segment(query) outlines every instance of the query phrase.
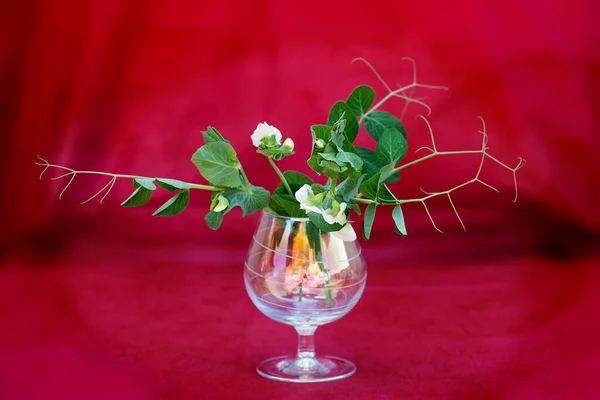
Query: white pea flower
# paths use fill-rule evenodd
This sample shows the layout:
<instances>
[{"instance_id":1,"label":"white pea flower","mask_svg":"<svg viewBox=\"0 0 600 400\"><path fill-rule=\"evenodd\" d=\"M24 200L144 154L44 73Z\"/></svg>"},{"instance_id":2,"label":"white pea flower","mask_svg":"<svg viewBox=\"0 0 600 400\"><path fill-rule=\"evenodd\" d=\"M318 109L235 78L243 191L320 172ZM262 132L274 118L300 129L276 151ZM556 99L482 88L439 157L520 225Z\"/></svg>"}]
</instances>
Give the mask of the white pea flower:
<instances>
[{"instance_id":1,"label":"white pea flower","mask_svg":"<svg viewBox=\"0 0 600 400\"><path fill-rule=\"evenodd\" d=\"M350 223L346 223L341 230L333 232L332 231L332 235L341 240L347 242L351 242L356 240L357 236L351 224Z\"/></svg>"},{"instance_id":2,"label":"white pea flower","mask_svg":"<svg viewBox=\"0 0 600 400\"><path fill-rule=\"evenodd\" d=\"M253 134L251 136L252 142L254 146L258 147L261 145L263 138L269 138L272 136L274 136L278 145L281 144L282 135L280 131L275 127L270 125L265 122L259 123Z\"/></svg>"},{"instance_id":3,"label":"white pea flower","mask_svg":"<svg viewBox=\"0 0 600 400\"><path fill-rule=\"evenodd\" d=\"M333 201L331 208L326 209L322 209L323 193L315 195L310 186L311 185L305 184L296 192L295 197L300 204L300 208L306 211L306 213L313 212L322 215L324 220L329 224L337 223L342 225L346 225L347 219L345 213L347 207L346 203L340 203Z\"/></svg>"},{"instance_id":4,"label":"white pea flower","mask_svg":"<svg viewBox=\"0 0 600 400\"><path fill-rule=\"evenodd\" d=\"M347 206L345 202L336 207L336 203L334 203L334 207L323 211L321 213L325 221L329 224L337 223L342 225L346 224L347 220L345 213L345 210Z\"/></svg>"},{"instance_id":5,"label":"white pea flower","mask_svg":"<svg viewBox=\"0 0 600 400\"><path fill-rule=\"evenodd\" d=\"M306 211L306 213L313 212L320 214L324 211L320 208L315 195L310 185L306 184L296 191L295 196L296 200L300 203L300 208Z\"/></svg>"},{"instance_id":6,"label":"white pea flower","mask_svg":"<svg viewBox=\"0 0 600 400\"><path fill-rule=\"evenodd\" d=\"M322 251L323 262L327 269L330 277L342 271L349 266L349 258L346 246L343 240L336 235L337 232L331 232L328 243L326 243Z\"/></svg>"}]
</instances>

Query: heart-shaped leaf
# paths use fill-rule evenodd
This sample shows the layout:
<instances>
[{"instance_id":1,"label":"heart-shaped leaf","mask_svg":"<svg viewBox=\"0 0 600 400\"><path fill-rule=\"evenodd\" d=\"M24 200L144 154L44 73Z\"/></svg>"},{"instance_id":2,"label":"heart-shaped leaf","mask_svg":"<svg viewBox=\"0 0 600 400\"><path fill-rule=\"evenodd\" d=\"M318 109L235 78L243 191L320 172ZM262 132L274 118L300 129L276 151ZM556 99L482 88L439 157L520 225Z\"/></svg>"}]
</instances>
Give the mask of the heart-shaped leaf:
<instances>
[{"instance_id":1,"label":"heart-shaped leaf","mask_svg":"<svg viewBox=\"0 0 600 400\"><path fill-rule=\"evenodd\" d=\"M406 155L407 149L407 141L400 131L393 127L384 130L377 144L375 153L378 164L383 166L388 165L394 166Z\"/></svg>"},{"instance_id":2,"label":"heart-shaped leaf","mask_svg":"<svg viewBox=\"0 0 600 400\"><path fill-rule=\"evenodd\" d=\"M229 209L238 206L242 209L242 216L253 214L260 210L264 209L269 204L270 194L268 191L261 187L250 186L249 188L243 188L229 189L221 194L229 201Z\"/></svg>"},{"instance_id":3,"label":"heart-shaped leaf","mask_svg":"<svg viewBox=\"0 0 600 400\"><path fill-rule=\"evenodd\" d=\"M362 147L356 147L356 150L359 156L363 159L365 167L365 171L367 175L367 178L369 178L381 171L382 165L379 165L374 151L370 149ZM391 183L399 181L400 177L397 171L386 178L385 183Z\"/></svg>"},{"instance_id":4,"label":"heart-shaped leaf","mask_svg":"<svg viewBox=\"0 0 600 400\"><path fill-rule=\"evenodd\" d=\"M214 141L208 143L197 150L192 157L192 161L197 167L204 178L213 185L234 188L239 187L243 185L240 175L241 167L235 151L229 143L220 141Z\"/></svg>"},{"instance_id":5,"label":"heart-shaped leaf","mask_svg":"<svg viewBox=\"0 0 600 400\"><path fill-rule=\"evenodd\" d=\"M375 97L375 93L373 89L366 85L362 85L355 88L350 95L346 101L346 103L352 112L357 116L361 116L366 113L373 103Z\"/></svg>"},{"instance_id":6,"label":"heart-shaped leaf","mask_svg":"<svg viewBox=\"0 0 600 400\"><path fill-rule=\"evenodd\" d=\"M217 230L220 226L222 222L225 212L218 212L210 211L205 217L205 219L209 227L214 230Z\"/></svg>"},{"instance_id":7,"label":"heart-shaped leaf","mask_svg":"<svg viewBox=\"0 0 600 400\"><path fill-rule=\"evenodd\" d=\"M395 128L403 134L406 139L406 131L401 121L390 113L383 111L376 111L371 113L364 117L365 122L365 126L369 134L375 141L379 141L380 137L387 128Z\"/></svg>"}]
</instances>

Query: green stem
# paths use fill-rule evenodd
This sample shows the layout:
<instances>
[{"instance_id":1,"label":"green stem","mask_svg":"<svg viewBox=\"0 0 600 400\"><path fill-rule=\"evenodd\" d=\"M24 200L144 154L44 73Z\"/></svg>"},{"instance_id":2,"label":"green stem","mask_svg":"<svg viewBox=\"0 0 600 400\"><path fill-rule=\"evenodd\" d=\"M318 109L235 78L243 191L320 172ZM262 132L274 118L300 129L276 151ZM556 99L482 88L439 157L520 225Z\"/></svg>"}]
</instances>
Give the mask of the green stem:
<instances>
[{"instance_id":1,"label":"green stem","mask_svg":"<svg viewBox=\"0 0 600 400\"><path fill-rule=\"evenodd\" d=\"M240 165L240 171L245 184L246 191L249 192L250 192L250 183L246 174L243 168L242 169Z\"/></svg>"},{"instance_id":2,"label":"green stem","mask_svg":"<svg viewBox=\"0 0 600 400\"><path fill-rule=\"evenodd\" d=\"M298 297L298 302L300 302L302 301L303 293L303 285L304 281L307 277L305 273L304 275L301 282L300 281Z\"/></svg>"},{"instance_id":3,"label":"green stem","mask_svg":"<svg viewBox=\"0 0 600 400\"><path fill-rule=\"evenodd\" d=\"M376 203L375 201L367 199L365 199L357 197L354 197L350 198L350 200L355 203L369 204Z\"/></svg>"},{"instance_id":4,"label":"green stem","mask_svg":"<svg viewBox=\"0 0 600 400\"><path fill-rule=\"evenodd\" d=\"M326 305L328 307L332 306L332 299L329 274L323 262L321 252L320 247L315 249L317 261L321 271L324 276L325 287Z\"/></svg>"},{"instance_id":5,"label":"green stem","mask_svg":"<svg viewBox=\"0 0 600 400\"><path fill-rule=\"evenodd\" d=\"M329 177L328 180L328 184L331 192L334 193L336 188L337 179L332 177Z\"/></svg>"},{"instance_id":6,"label":"green stem","mask_svg":"<svg viewBox=\"0 0 600 400\"><path fill-rule=\"evenodd\" d=\"M281 171L277 166L273 160L272 157L268 157L269 162L273 168L280 178L280 179L286 190L291 196L295 196L285 177Z\"/></svg>"},{"instance_id":7,"label":"green stem","mask_svg":"<svg viewBox=\"0 0 600 400\"><path fill-rule=\"evenodd\" d=\"M220 191L224 189L222 188L221 188L209 185L195 184L190 184L190 187L194 189L204 190L211 191Z\"/></svg>"}]
</instances>

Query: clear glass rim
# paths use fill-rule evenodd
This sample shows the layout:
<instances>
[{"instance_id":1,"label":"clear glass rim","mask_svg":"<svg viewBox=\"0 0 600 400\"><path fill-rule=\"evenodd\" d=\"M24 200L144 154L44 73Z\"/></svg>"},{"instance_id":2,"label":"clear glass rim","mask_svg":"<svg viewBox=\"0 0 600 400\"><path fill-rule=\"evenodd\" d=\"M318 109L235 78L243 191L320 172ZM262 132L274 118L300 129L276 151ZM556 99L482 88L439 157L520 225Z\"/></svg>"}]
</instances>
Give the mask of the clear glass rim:
<instances>
[{"instance_id":1,"label":"clear glass rim","mask_svg":"<svg viewBox=\"0 0 600 400\"><path fill-rule=\"evenodd\" d=\"M265 209L262 210L264 216L265 215L268 216L272 218L277 219L288 220L298 222L308 222L311 220L307 217L303 217L301 218L299 217L295 217L281 216L269 211Z\"/></svg>"},{"instance_id":2,"label":"clear glass rim","mask_svg":"<svg viewBox=\"0 0 600 400\"><path fill-rule=\"evenodd\" d=\"M295 222L310 222L310 219L307 217L295 217L281 216L273 213L265 209L262 210L263 215L265 215L269 217L274 219L278 219L287 220ZM348 220L347 223L351 225L355 225L352 223L355 221Z\"/></svg>"},{"instance_id":3,"label":"clear glass rim","mask_svg":"<svg viewBox=\"0 0 600 400\"><path fill-rule=\"evenodd\" d=\"M253 241L258 245L264 249L262 252L270 252L277 255L294 260L307 263L312 263L325 264L325 261L321 261L310 259L306 259L295 257L292 255L286 253L280 252L274 249L269 248L257 240L256 236L253 236ZM362 248L358 245L358 252L354 256L347 258L343 260L339 260L335 263L340 264L346 262L350 262L359 257L361 257L362 253ZM351 243L354 243L357 241L355 241ZM345 242L350 243L352 242Z\"/></svg>"}]
</instances>

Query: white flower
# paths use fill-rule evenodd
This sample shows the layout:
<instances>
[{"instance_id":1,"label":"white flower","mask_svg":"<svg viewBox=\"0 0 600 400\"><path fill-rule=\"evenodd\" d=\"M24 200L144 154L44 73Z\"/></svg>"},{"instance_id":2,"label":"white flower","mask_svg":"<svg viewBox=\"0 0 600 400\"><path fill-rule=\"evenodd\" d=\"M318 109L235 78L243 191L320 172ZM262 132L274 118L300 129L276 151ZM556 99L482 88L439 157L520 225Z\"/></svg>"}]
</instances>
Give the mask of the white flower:
<instances>
[{"instance_id":1,"label":"white flower","mask_svg":"<svg viewBox=\"0 0 600 400\"><path fill-rule=\"evenodd\" d=\"M314 212L322 215L323 211L316 203L316 197L310 185L306 184L296 191L295 196L296 200L300 203L300 209L307 211L305 213Z\"/></svg>"},{"instance_id":2,"label":"white flower","mask_svg":"<svg viewBox=\"0 0 600 400\"><path fill-rule=\"evenodd\" d=\"M331 232L328 243L326 244L322 254L324 264L326 267L330 276L331 276L342 271L349 266L347 250L343 240L336 235L337 232Z\"/></svg>"},{"instance_id":3,"label":"white flower","mask_svg":"<svg viewBox=\"0 0 600 400\"><path fill-rule=\"evenodd\" d=\"M325 221L329 224L337 223L342 225L346 224L347 220L345 213L345 210L347 206L346 203L340 203L339 208L335 207L325 210L321 212L323 217Z\"/></svg>"},{"instance_id":4,"label":"white flower","mask_svg":"<svg viewBox=\"0 0 600 400\"><path fill-rule=\"evenodd\" d=\"M351 224L350 223L346 223L341 230L333 232L332 233L333 236L342 240L342 241L351 242L356 240L357 236Z\"/></svg>"},{"instance_id":5,"label":"white flower","mask_svg":"<svg viewBox=\"0 0 600 400\"><path fill-rule=\"evenodd\" d=\"M263 138L268 138L272 136L275 136L278 145L281 144L282 135L280 131L275 127L270 125L265 122L259 123L253 134L251 136L252 142L254 146L259 147L261 143Z\"/></svg>"},{"instance_id":6,"label":"white flower","mask_svg":"<svg viewBox=\"0 0 600 400\"><path fill-rule=\"evenodd\" d=\"M346 224L347 220L345 213L347 206L346 202L340 204L335 201L333 201L332 207L325 210L322 208L323 194L315 195L310 185L306 184L296 191L295 198L300 204L300 208L306 211L306 213L313 212L322 215L324 220L329 224L337 223L342 225Z\"/></svg>"}]
</instances>

